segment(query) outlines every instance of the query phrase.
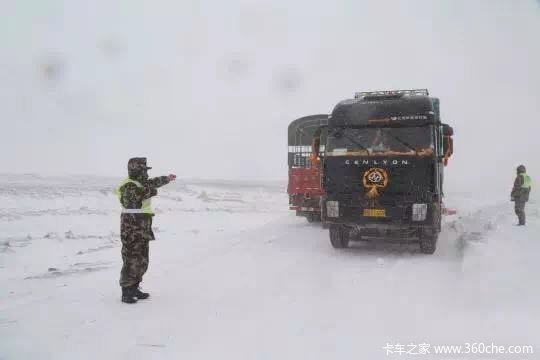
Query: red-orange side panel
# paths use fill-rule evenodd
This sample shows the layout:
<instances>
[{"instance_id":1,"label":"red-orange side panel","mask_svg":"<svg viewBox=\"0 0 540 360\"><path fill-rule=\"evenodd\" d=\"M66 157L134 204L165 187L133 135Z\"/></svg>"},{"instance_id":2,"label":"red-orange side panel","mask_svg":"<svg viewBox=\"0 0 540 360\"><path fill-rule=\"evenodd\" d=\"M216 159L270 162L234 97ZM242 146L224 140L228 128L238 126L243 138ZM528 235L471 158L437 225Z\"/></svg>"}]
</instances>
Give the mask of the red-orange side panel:
<instances>
[{"instance_id":1,"label":"red-orange side panel","mask_svg":"<svg viewBox=\"0 0 540 360\"><path fill-rule=\"evenodd\" d=\"M319 168L289 168L289 172L288 187L287 191L289 195L300 194L307 194L310 196L319 196L323 194L323 190L321 188L321 183L320 178L321 174Z\"/></svg>"}]
</instances>

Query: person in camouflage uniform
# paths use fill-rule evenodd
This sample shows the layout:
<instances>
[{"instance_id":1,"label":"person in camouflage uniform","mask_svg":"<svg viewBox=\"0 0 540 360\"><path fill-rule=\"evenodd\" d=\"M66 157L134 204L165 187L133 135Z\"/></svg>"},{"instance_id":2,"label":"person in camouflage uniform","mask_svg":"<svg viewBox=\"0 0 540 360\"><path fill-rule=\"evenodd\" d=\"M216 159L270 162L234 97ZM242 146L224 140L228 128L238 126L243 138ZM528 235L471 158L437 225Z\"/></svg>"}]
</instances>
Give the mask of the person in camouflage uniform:
<instances>
[{"instance_id":1,"label":"person in camouflage uniform","mask_svg":"<svg viewBox=\"0 0 540 360\"><path fill-rule=\"evenodd\" d=\"M531 188L531 181L530 177L526 173L526 169L524 165L519 165L517 168L517 176L514 182L513 188L511 192L511 201L514 201L515 205L515 212L518 217L518 221L519 221L517 225L524 226L526 222L525 207L526 202L529 200L529 196Z\"/></svg>"},{"instance_id":2,"label":"person in camouflage uniform","mask_svg":"<svg viewBox=\"0 0 540 360\"><path fill-rule=\"evenodd\" d=\"M149 294L141 291L139 285L149 265L149 241L155 239L152 229L152 219L154 215L150 206L150 198L157 195L157 188L167 184L177 178L174 174L149 179L147 165L146 158L133 158L128 161L128 171L129 177L122 182L118 188L117 193L122 206L121 223L122 258L123 262L120 278L120 285L122 289L122 302L134 304L137 300L149 298Z\"/></svg>"}]
</instances>

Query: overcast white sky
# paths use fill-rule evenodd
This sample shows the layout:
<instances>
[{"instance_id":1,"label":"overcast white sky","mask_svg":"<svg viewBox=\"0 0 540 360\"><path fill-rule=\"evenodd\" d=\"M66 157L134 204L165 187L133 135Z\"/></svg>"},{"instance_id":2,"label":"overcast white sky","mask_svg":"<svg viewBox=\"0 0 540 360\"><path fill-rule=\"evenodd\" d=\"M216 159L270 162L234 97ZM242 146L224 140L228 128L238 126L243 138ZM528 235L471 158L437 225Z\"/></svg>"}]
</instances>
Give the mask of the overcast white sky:
<instances>
[{"instance_id":1,"label":"overcast white sky","mask_svg":"<svg viewBox=\"0 0 540 360\"><path fill-rule=\"evenodd\" d=\"M0 0L2 19L0 26L0 104L2 171L15 173L124 175L129 156L147 156L154 167L153 174L174 172L183 177L286 179L286 132L289 121L304 115L329 112L337 102L361 90L425 87L441 99L442 118L454 126L456 154L447 172L450 184L461 185L511 181L517 163L526 163L532 176L540 177L539 151L540 109L540 2L532 0L365 1L259 0L202 1L20 0Z\"/></svg>"}]
</instances>

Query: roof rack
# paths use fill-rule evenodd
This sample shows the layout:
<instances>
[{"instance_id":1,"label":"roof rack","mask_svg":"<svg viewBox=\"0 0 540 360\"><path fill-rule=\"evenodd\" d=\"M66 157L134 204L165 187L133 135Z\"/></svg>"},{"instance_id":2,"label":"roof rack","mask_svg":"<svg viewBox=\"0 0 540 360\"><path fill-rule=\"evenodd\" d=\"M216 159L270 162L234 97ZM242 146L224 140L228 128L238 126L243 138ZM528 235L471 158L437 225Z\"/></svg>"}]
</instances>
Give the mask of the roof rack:
<instances>
[{"instance_id":1,"label":"roof rack","mask_svg":"<svg viewBox=\"0 0 540 360\"><path fill-rule=\"evenodd\" d=\"M367 97L378 97L401 96L429 96L429 93L427 89L412 89L408 90L384 90L380 91L362 92L355 92L355 99L359 99Z\"/></svg>"}]
</instances>

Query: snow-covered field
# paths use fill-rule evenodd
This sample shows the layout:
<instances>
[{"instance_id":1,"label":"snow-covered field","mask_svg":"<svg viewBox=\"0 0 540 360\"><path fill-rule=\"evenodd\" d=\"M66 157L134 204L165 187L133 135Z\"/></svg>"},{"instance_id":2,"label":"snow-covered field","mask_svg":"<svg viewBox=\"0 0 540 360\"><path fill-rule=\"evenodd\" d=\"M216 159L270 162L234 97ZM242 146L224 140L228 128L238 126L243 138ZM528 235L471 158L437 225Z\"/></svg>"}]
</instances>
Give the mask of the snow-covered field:
<instances>
[{"instance_id":1,"label":"snow-covered field","mask_svg":"<svg viewBox=\"0 0 540 360\"><path fill-rule=\"evenodd\" d=\"M360 243L339 251L330 247L327 231L288 212L285 184L246 184L227 182L180 181L161 189L154 203L157 215L154 221L157 240L151 243L151 264L142 286L153 295L151 299L128 305L121 303L118 280L121 264L119 234L119 208L113 189L118 179L94 178L50 178L0 175L0 359L370 359L415 358L415 354L387 354L383 347L418 344L430 344L430 355L416 355L420 359L540 359L540 212L536 203L528 204L529 224L526 228L516 227L511 203L461 193L448 195L448 206L458 208L458 215L447 218L434 256L421 255L415 246L394 244ZM461 345L467 343L533 346L534 355L435 355L433 345Z\"/></svg>"}]
</instances>

